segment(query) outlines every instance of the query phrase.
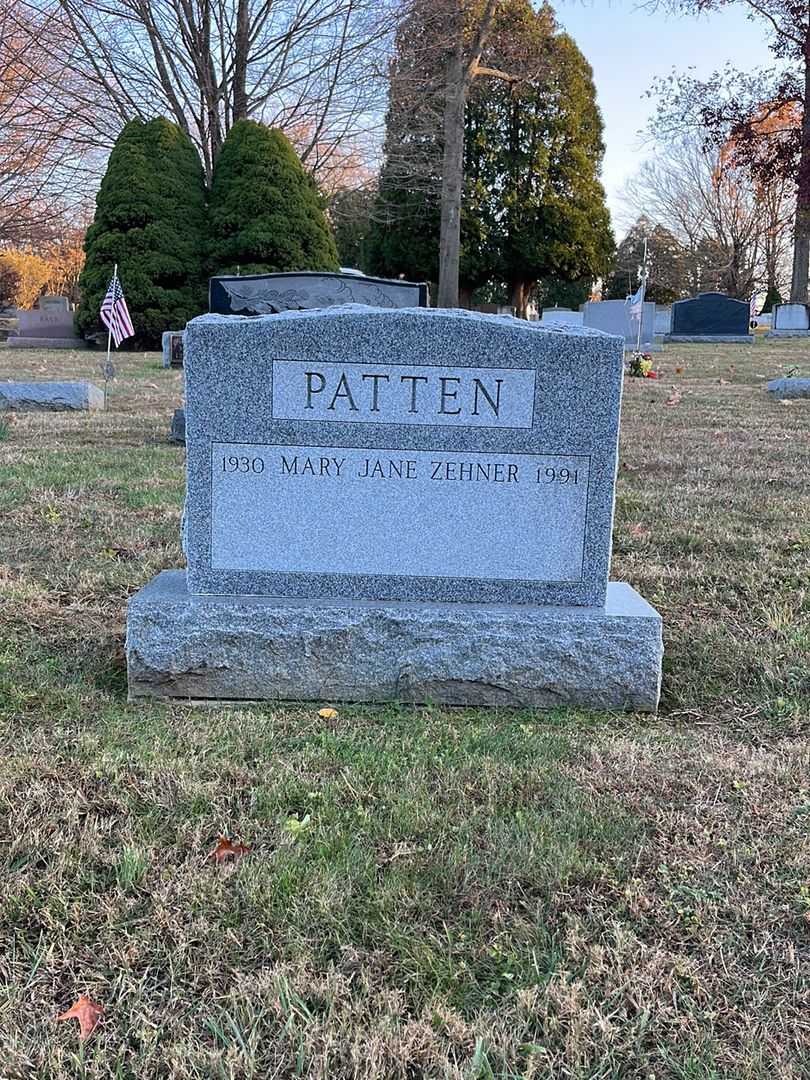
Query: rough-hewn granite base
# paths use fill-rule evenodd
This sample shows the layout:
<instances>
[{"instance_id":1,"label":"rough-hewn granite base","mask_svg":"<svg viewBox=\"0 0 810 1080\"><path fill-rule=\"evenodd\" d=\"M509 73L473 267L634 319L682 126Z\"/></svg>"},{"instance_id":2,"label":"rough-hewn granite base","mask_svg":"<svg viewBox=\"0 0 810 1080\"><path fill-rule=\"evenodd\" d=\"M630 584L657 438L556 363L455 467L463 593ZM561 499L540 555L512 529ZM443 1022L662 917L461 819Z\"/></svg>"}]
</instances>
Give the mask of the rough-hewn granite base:
<instances>
[{"instance_id":1,"label":"rough-hewn granite base","mask_svg":"<svg viewBox=\"0 0 810 1080\"><path fill-rule=\"evenodd\" d=\"M95 410L104 408L104 392L94 384L87 382L42 382L36 383L8 382L0 382L0 411L4 408L17 411L48 411Z\"/></svg>"},{"instance_id":2,"label":"rough-hewn granite base","mask_svg":"<svg viewBox=\"0 0 810 1080\"><path fill-rule=\"evenodd\" d=\"M754 340L754 336L750 334L742 335L699 335L677 334L670 334L665 336L665 342L669 344L686 343L723 343L752 344Z\"/></svg>"},{"instance_id":3,"label":"rough-hewn granite base","mask_svg":"<svg viewBox=\"0 0 810 1080\"><path fill-rule=\"evenodd\" d=\"M127 660L130 698L177 698L189 700L326 700L432 702L455 705L580 705L598 709L655 711L659 697L663 648L661 616L626 583L609 583L605 608L346 600L305 600L242 596L201 596L187 593L185 571L163 571L129 601L127 623Z\"/></svg>"},{"instance_id":4,"label":"rough-hewn granite base","mask_svg":"<svg viewBox=\"0 0 810 1080\"><path fill-rule=\"evenodd\" d=\"M768 381L767 386L768 392L778 399L810 398L810 378L792 377L786 377Z\"/></svg>"},{"instance_id":5,"label":"rough-hewn granite base","mask_svg":"<svg viewBox=\"0 0 810 1080\"><path fill-rule=\"evenodd\" d=\"M9 348L28 349L87 349L87 342L80 338L34 337L9 336L7 343Z\"/></svg>"}]
</instances>

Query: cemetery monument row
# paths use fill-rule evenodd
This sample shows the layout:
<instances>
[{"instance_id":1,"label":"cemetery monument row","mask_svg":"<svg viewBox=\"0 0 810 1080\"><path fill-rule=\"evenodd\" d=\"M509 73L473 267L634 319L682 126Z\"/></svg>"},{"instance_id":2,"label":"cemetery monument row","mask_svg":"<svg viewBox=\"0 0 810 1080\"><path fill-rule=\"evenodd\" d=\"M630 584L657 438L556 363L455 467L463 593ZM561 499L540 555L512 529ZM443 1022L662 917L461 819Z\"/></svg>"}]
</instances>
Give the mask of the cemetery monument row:
<instances>
[{"instance_id":1,"label":"cemetery monument row","mask_svg":"<svg viewBox=\"0 0 810 1080\"><path fill-rule=\"evenodd\" d=\"M184 539L188 570L164 571L130 600L126 630L130 698L394 700L468 704L544 705L574 703L607 708L656 709L661 684L661 616L625 583L608 583L623 365L622 339L582 328L541 329L511 318L423 308L388 310L352 305L258 317L204 315L188 324L185 349L187 477Z\"/></svg>"}]
</instances>

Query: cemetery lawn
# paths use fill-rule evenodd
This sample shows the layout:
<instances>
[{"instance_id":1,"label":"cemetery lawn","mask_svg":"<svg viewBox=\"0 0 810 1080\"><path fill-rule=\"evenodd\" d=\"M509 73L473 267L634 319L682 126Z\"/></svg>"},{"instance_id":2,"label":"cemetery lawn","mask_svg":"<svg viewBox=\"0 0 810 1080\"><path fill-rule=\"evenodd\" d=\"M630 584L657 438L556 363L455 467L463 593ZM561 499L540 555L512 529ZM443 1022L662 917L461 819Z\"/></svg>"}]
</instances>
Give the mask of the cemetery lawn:
<instances>
[{"instance_id":1,"label":"cemetery lawn","mask_svg":"<svg viewBox=\"0 0 810 1080\"><path fill-rule=\"evenodd\" d=\"M182 381L153 355L122 354L107 415L28 414L0 421L0 1076L42 1080L254 1078L627 1078L695 1080L808 1077L810 1064L810 401L774 402L763 385L793 365L810 375L810 344L790 340L747 347L685 345L655 357L663 379L626 382L612 577L633 584L664 616L666 655L660 716L338 705L337 719L319 719L317 703L228 709L126 704L123 638L126 599L161 569L181 565L178 531L184 489L183 450L164 441ZM2 352L0 378L94 378L98 354ZM80 1045L76 1021L54 1022L83 993L104 1006L104 1018L89 1041ZM205 857L223 835L251 846L236 865L216 865Z\"/></svg>"}]
</instances>

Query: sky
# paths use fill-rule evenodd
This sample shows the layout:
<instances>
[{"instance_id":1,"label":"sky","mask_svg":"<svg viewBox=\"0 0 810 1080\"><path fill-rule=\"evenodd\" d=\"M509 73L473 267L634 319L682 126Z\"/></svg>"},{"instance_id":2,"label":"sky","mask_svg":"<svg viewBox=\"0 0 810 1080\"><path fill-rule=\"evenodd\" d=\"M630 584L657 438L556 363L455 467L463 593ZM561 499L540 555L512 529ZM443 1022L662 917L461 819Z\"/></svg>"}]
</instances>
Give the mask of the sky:
<instances>
[{"instance_id":1,"label":"sky","mask_svg":"<svg viewBox=\"0 0 810 1080\"><path fill-rule=\"evenodd\" d=\"M741 4L701 18L648 13L639 9L638 0L556 0L554 6L560 25L569 32L593 68L598 102L604 119L606 151L602 175L614 224L619 239L629 217L618 196L625 182L653 152L639 134L655 110L655 100L644 96L657 77L692 68L697 77L705 76L729 63L746 71L773 63L763 25L748 19Z\"/></svg>"}]
</instances>

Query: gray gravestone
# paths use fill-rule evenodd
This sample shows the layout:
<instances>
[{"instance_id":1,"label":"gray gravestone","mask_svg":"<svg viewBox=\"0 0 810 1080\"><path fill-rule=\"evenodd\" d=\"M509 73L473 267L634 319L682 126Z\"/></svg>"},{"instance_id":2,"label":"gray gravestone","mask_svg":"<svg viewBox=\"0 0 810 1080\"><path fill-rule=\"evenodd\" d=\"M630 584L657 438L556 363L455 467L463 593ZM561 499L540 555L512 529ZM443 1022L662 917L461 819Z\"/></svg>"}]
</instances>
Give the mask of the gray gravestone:
<instances>
[{"instance_id":1,"label":"gray gravestone","mask_svg":"<svg viewBox=\"0 0 810 1080\"><path fill-rule=\"evenodd\" d=\"M52 312L56 311L69 312L70 308L69 298L62 296L45 294L38 299L38 306L39 310Z\"/></svg>"},{"instance_id":2,"label":"gray gravestone","mask_svg":"<svg viewBox=\"0 0 810 1080\"><path fill-rule=\"evenodd\" d=\"M810 378L792 377L786 377L767 382L767 390L776 398L782 400L798 398L810 398Z\"/></svg>"},{"instance_id":3,"label":"gray gravestone","mask_svg":"<svg viewBox=\"0 0 810 1080\"><path fill-rule=\"evenodd\" d=\"M510 318L421 309L390 311L352 306L255 318L204 316L188 324L186 347L187 492L184 535L188 574L163 574L129 602L127 647L130 695L202 698L339 698L523 704L574 703L653 710L657 706L662 646L660 616L626 585L608 583L623 360L621 342L584 329L547 331Z\"/></svg>"},{"instance_id":4,"label":"gray gravestone","mask_svg":"<svg viewBox=\"0 0 810 1080\"><path fill-rule=\"evenodd\" d=\"M749 333L750 315L750 303L732 298L717 292L701 293L695 298L673 302L672 308L672 325L668 341L723 342L751 343L754 337Z\"/></svg>"},{"instance_id":5,"label":"gray gravestone","mask_svg":"<svg viewBox=\"0 0 810 1080\"><path fill-rule=\"evenodd\" d=\"M17 329L8 336L8 345L12 348L86 348L86 343L75 334L73 316L66 297L41 297L40 306L31 310L18 309L17 314ZM59 301L52 305L50 301Z\"/></svg>"},{"instance_id":6,"label":"gray gravestone","mask_svg":"<svg viewBox=\"0 0 810 1080\"><path fill-rule=\"evenodd\" d=\"M580 326L584 325L584 319L583 312L570 309L558 308L543 309L541 318L539 321L540 325L545 326L551 325Z\"/></svg>"},{"instance_id":7,"label":"gray gravestone","mask_svg":"<svg viewBox=\"0 0 810 1080\"><path fill-rule=\"evenodd\" d=\"M264 315L290 310L308 310L352 303L394 309L428 305L428 292L425 284L368 277L359 274L318 272L298 272L240 276L221 276L211 278L209 284L209 312L228 315Z\"/></svg>"},{"instance_id":8,"label":"gray gravestone","mask_svg":"<svg viewBox=\"0 0 810 1080\"><path fill-rule=\"evenodd\" d=\"M630 305L626 301L616 300L588 302L583 306L583 324L587 327L623 337L625 341L625 351L636 351L638 340L638 321L630 316ZM643 305L640 346L642 352L659 351L660 347L655 344L655 304L646 301Z\"/></svg>"},{"instance_id":9,"label":"gray gravestone","mask_svg":"<svg viewBox=\"0 0 810 1080\"><path fill-rule=\"evenodd\" d=\"M807 305L799 303L778 304L774 309L772 329L765 335L769 337L804 337L810 335L810 310Z\"/></svg>"},{"instance_id":10,"label":"gray gravestone","mask_svg":"<svg viewBox=\"0 0 810 1080\"><path fill-rule=\"evenodd\" d=\"M104 408L104 392L93 384L86 382L41 382L37 383L7 382L0 384L0 409L4 408L15 411L75 411L98 410Z\"/></svg>"},{"instance_id":11,"label":"gray gravestone","mask_svg":"<svg viewBox=\"0 0 810 1080\"><path fill-rule=\"evenodd\" d=\"M164 369L173 368L183 368L183 364L185 331L165 331L162 335L162 360Z\"/></svg>"}]
</instances>

